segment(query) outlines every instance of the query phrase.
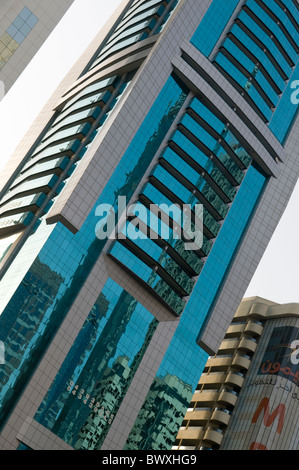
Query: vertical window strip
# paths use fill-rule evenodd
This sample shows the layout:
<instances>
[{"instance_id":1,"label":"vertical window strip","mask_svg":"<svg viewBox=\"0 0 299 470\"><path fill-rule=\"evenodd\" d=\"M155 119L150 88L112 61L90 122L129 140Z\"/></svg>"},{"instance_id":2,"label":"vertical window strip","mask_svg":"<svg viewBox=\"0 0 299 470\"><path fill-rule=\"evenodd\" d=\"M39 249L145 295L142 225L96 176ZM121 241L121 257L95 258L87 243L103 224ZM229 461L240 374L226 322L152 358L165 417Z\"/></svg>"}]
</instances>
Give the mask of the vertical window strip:
<instances>
[{"instance_id":1,"label":"vertical window strip","mask_svg":"<svg viewBox=\"0 0 299 470\"><path fill-rule=\"evenodd\" d=\"M269 10L269 0L247 0L222 44L213 62L216 66L248 102L259 115L264 122L269 122L280 100L281 94L285 87L285 83L291 75L293 62L297 60L299 49L296 42L286 27L288 24L296 36L294 17L292 23L290 19L291 13L280 0L275 0L274 9ZM208 21L217 2L214 0L191 42L204 53L198 41L197 35L201 38L200 43L205 42L202 33L205 25Z\"/></svg>"}]
</instances>

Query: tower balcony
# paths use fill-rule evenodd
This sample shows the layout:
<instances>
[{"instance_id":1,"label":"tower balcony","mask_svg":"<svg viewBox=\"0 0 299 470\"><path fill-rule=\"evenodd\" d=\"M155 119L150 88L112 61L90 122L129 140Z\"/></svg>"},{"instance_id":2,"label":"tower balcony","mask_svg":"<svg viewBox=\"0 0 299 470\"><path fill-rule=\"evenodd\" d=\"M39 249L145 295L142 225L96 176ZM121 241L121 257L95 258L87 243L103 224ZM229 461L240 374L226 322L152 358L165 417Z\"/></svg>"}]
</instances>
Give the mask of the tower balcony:
<instances>
[{"instance_id":1,"label":"tower balcony","mask_svg":"<svg viewBox=\"0 0 299 470\"><path fill-rule=\"evenodd\" d=\"M248 370L249 366L250 366L251 362L250 358L243 355L238 354L233 358L232 363L232 367L245 370Z\"/></svg>"},{"instance_id":2,"label":"tower balcony","mask_svg":"<svg viewBox=\"0 0 299 470\"><path fill-rule=\"evenodd\" d=\"M263 329L263 325L260 323L252 321L249 321L246 325L245 329L244 331L249 334L260 337L262 333Z\"/></svg>"},{"instance_id":3,"label":"tower balcony","mask_svg":"<svg viewBox=\"0 0 299 470\"><path fill-rule=\"evenodd\" d=\"M227 426L230 419L230 414L227 410L223 410L218 408L214 410L211 417L211 421L215 422L219 424Z\"/></svg>"},{"instance_id":4,"label":"tower balcony","mask_svg":"<svg viewBox=\"0 0 299 470\"><path fill-rule=\"evenodd\" d=\"M186 416L185 414L184 422L186 421L190 421L190 426L204 426L211 417L211 414L212 410L202 409L196 409L191 411L187 411Z\"/></svg>"},{"instance_id":5,"label":"tower balcony","mask_svg":"<svg viewBox=\"0 0 299 470\"><path fill-rule=\"evenodd\" d=\"M241 335L243 332L246 324L244 323L236 323L230 325L225 336L225 338L235 338Z\"/></svg>"},{"instance_id":6,"label":"tower balcony","mask_svg":"<svg viewBox=\"0 0 299 470\"><path fill-rule=\"evenodd\" d=\"M205 433L203 439L203 441L208 442L212 444L215 444L220 445L222 441L223 437L223 435L220 429L213 428L209 428Z\"/></svg>"},{"instance_id":7,"label":"tower balcony","mask_svg":"<svg viewBox=\"0 0 299 470\"><path fill-rule=\"evenodd\" d=\"M206 369L211 368L212 371L225 371L231 364L232 360L232 356L216 356L214 357L210 357L207 362L206 365Z\"/></svg>"},{"instance_id":8,"label":"tower balcony","mask_svg":"<svg viewBox=\"0 0 299 470\"><path fill-rule=\"evenodd\" d=\"M242 338L239 344L238 349L238 350L251 353L254 353L257 347L257 343L251 338Z\"/></svg>"},{"instance_id":9,"label":"tower balcony","mask_svg":"<svg viewBox=\"0 0 299 470\"><path fill-rule=\"evenodd\" d=\"M235 392L227 389L225 389L221 391L219 395L218 402L221 403L228 405L235 406L236 402L237 402L238 396Z\"/></svg>"},{"instance_id":10,"label":"tower balcony","mask_svg":"<svg viewBox=\"0 0 299 470\"><path fill-rule=\"evenodd\" d=\"M233 386L242 387L244 381L244 377L238 373L232 372L228 374L225 380L225 383L230 385Z\"/></svg>"},{"instance_id":11,"label":"tower balcony","mask_svg":"<svg viewBox=\"0 0 299 470\"><path fill-rule=\"evenodd\" d=\"M211 388L219 388L219 384L225 383L224 382L226 378L226 374L222 372L212 372L208 374L203 373L200 379L199 384L200 385L205 384L203 385L207 385Z\"/></svg>"},{"instance_id":12,"label":"tower balcony","mask_svg":"<svg viewBox=\"0 0 299 470\"><path fill-rule=\"evenodd\" d=\"M188 428L182 427L180 429L177 436L176 441L182 441L182 444L191 446L192 445L197 445L198 441L202 439L204 433L203 428L189 426Z\"/></svg>"},{"instance_id":13,"label":"tower balcony","mask_svg":"<svg viewBox=\"0 0 299 470\"><path fill-rule=\"evenodd\" d=\"M197 390L195 391L191 402L191 407L193 403L197 403L198 405L202 407L207 406L205 407L211 406L218 400L219 394L218 390L206 390L202 389L204 390Z\"/></svg>"},{"instance_id":14,"label":"tower balcony","mask_svg":"<svg viewBox=\"0 0 299 470\"><path fill-rule=\"evenodd\" d=\"M224 339L221 344L218 351L219 354L231 354L235 351L239 344L239 338L234 338L236 339Z\"/></svg>"}]
</instances>

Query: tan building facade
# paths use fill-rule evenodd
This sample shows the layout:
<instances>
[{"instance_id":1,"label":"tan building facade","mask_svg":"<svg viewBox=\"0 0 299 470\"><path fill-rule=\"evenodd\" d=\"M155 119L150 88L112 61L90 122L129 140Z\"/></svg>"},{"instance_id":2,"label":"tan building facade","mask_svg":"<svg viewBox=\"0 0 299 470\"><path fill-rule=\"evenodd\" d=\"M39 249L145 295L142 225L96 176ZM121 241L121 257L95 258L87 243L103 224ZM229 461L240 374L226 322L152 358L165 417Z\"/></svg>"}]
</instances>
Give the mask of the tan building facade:
<instances>
[{"instance_id":1,"label":"tan building facade","mask_svg":"<svg viewBox=\"0 0 299 470\"><path fill-rule=\"evenodd\" d=\"M230 450L299 450L299 424L298 419L299 403L299 304L294 303L282 305L257 297L242 300L217 354L208 360L205 369L179 432L173 449L186 450L205 450L209 449Z\"/></svg>"},{"instance_id":2,"label":"tan building facade","mask_svg":"<svg viewBox=\"0 0 299 470\"><path fill-rule=\"evenodd\" d=\"M2 0L0 6L0 80L1 84L0 93L0 100L8 91L45 41L71 5L74 0L54 0L50 2L47 0L35 1L37 0Z\"/></svg>"}]
</instances>

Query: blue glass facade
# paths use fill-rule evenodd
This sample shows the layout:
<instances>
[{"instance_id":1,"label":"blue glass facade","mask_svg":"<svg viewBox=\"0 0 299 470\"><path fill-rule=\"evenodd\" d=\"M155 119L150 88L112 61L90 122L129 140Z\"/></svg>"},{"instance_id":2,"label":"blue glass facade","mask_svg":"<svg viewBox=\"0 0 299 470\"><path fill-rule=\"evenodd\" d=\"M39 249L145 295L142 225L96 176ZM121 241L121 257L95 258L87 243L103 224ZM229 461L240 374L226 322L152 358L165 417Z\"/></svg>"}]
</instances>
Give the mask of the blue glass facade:
<instances>
[{"instance_id":1,"label":"blue glass facade","mask_svg":"<svg viewBox=\"0 0 299 470\"><path fill-rule=\"evenodd\" d=\"M134 191L134 187L143 176L144 168L149 164L166 133L186 98L186 92L174 79L170 77L132 143L99 199L93 211L89 215L81 230L75 236L59 222L49 237L44 221L38 229L40 236L45 238L46 242L33 264L17 289L14 296L1 315L0 320L0 335L6 346L6 366L1 369L1 421L3 425L13 403L27 382L44 351L58 329L80 288L100 255L107 240L100 240L96 237L95 230L98 220L95 214L96 207L101 203L110 203L117 208L117 195L126 195L128 200ZM15 344L22 344L22 349L17 348ZM37 293L33 302L32 293Z\"/></svg>"},{"instance_id":2,"label":"blue glass facade","mask_svg":"<svg viewBox=\"0 0 299 470\"><path fill-rule=\"evenodd\" d=\"M174 142L179 146L184 140L184 151L189 156L190 166L184 158L181 149L176 147L174 152L169 146L163 153L151 174L139 197L140 202L144 203L147 209L153 204L157 207L163 203L169 207L175 204L183 210L183 205L189 205L193 211L197 204L203 204L203 248L218 236L221 225L229 210L227 203L232 201L236 194L233 188L240 185L244 177L245 171L251 163L251 158L233 134L217 116L195 97L187 105L186 112L178 123L178 130L174 132L169 143ZM163 250L154 240L119 240L112 247L109 253L150 288L163 300L176 315L180 315L183 311L185 306L185 298L191 294L195 284L194 275L191 271L186 271L186 259L183 263L177 256L177 251L169 250L169 243L174 247L180 245L183 252L181 237L171 240ZM217 185L210 185L202 175L207 171L213 172L213 166L211 154L220 168L217 177L226 183L226 175L230 178L232 191L225 194L224 200L220 197L224 195ZM201 157L203 170L199 175L192 167L192 161L194 157L192 150L192 142L197 142L205 149L205 154L196 148L197 152ZM193 256L202 261L208 255L200 245L200 249L193 252ZM178 208L178 213L172 215L172 221L181 224L184 219Z\"/></svg>"},{"instance_id":3,"label":"blue glass facade","mask_svg":"<svg viewBox=\"0 0 299 470\"><path fill-rule=\"evenodd\" d=\"M280 100L282 93L286 100L285 93L286 85L291 76L298 59L299 30L298 25L298 11L292 2L274 2L270 0L247 0L243 5L220 48L212 59L223 74L250 103L253 108L265 122L269 122ZM216 14L220 6L216 0L212 4L191 40L192 44L204 54L209 56L238 3L233 1L225 2L224 14L220 16ZM217 34L209 36L209 41L206 37L212 28L217 29ZM221 2L221 11L223 8L223 2Z\"/></svg>"},{"instance_id":4,"label":"blue glass facade","mask_svg":"<svg viewBox=\"0 0 299 470\"><path fill-rule=\"evenodd\" d=\"M224 29L229 21L233 13L239 2L239 0L231 0L224 2L220 0L214 0L199 25L191 39L191 43L196 47L207 57L211 54ZM219 13L221 10L221 16Z\"/></svg>"},{"instance_id":5,"label":"blue glass facade","mask_svg":"<svg viewBox=\"0 0 299 470\"><path fill-rule=\"evenodd\" d=\"M294 27L294 23L287 14L286 9L281 5L271 5L276 2L248 0L243 6L241 11L215 58L214 63L232 83L241 94L246 97L252 106L265 122L269 122L278 104L280 96L285 90L287 80L291 77L295 65L298 59L299 48L298 11L296 17L297 27Z\"/></svg>"},{"instance_id":6,"label":"blue glass facade","mask_svg":"<svg viewBox=\"0 0 299 470\"><path fill-rule=\"evenodd\" d=\"M76 449L95 450L100 449L101 445L126 392L155 331L158 323L156 319L130 295L109 279L102 290L56 378L39 409L35 419L60 437Z\"/></svg>"},{"instance_id":7,"label":"blue glass facade","mask_svg":"<svg viewBox=\"0 0 299 470\"><path fill-rule=\"evenodd\" d=\"M0 211L11 216L1 224L1 213L0 217L0 236L14 231L20 217L22 204L17 211L7 211L7 202L17 195L38 194L39 183L37 179L41 173L54 174L53 178L49 177L50 184L43 184L41 192L46 195L48 202L52 200L61 190L104 124L107 118L116 105L120 97L134 76L137 69L127 73L120 73L101 80L96 80L69 98L48 124L42 135L26 158L26 163L13 183L0 196ZM161 1L145 0L139 0L130 5L128 11L124 13L119 25L106 41L92 60L90 66L85 70L85 74L104 60L114 55L130 44L139 42L154 34L158 34L167 22L172 12L178 4L178 0L165 0ZM65 166L57 178L57 157L65 159ZM24 9L18 22L24 24L28 9ZM38 209L32 212L38 216L42 215ZM49 162L46 169L40 168L45 162ZM32 22L32 14L26 21ZM140 13L145 21L140 21ZM50 208L49 203L46 210Z\"/></svg>"},{"instance_id":8,"label":"blue glass facade","mask_svg":"<svg viewBox=\"0 0 299 470\"><path fill-rule=\"evenodd\" d=\"M221 231L209 255L180 322L173 339L165 355L155 379L128 439L125 449L158 450L169 449L174 441L197 384L199 376L205 366L208 356L197 344L197 340L213 306L230 265L236 253L251 216L267 182L266 178L257 170L251 166L238 193ZM156 389L158 382L163 389L163 392L167 398L162 410ZM179 398L177 392L177 382L184 389ZM159 431L153 436L149 430L153 428Z\"/></svg>"},{"instance_id":9,"label":"blue glass facade","mask_svg":"<svg viewBox=\"0 0 299 470\"><path fill-rule=\"evenodd\" d=\"M0 426L4 426L11 410L25 388L95 265L99 261L107 242L96 235L107 223L96 215L99 204L110 204L118 216L118 196L134 197L135 216L128 214L123 229L128 235L109 244L107 255L115 261L120 273L126 272L167 309L170 318L177 322L177 328L128 437L124 449L159 450L171 448L209 355L198 344L269 179L257 164L246 140L202 93L197 95L175 72L171 73L138 129L80 230L74 235L61 222L48 226L45 219L49 209L109 118L111 111L116 111L119 100L132 84L138 72L137 68L132 71L112 74L84 87L65 101L34 145L18 174L0 196L0 236L7 237L7 245L0 254L0 260L6 256L12 244L11 236L30 225L32 230L29 240L39 246L28 269L0 317L0 339L6 347L6 363L0 370ZM98 450L102 445L159 325L157 318L110 276L99 287L96 300L50 387L39 406L34 419L75 449ZM298 11L292 2L276 1L273 11L269 0L246 0L212 59L213 63L244 97L280 142L284 142L297 110L290 100L291 86L286 82L297 77L298 46ZM127 48L160 33L179 1L136 0L131 3L86 68L87 72L120 52L129 55ZM192 44L208 58L239 4L237 0L222 1L214 0L191 39ZM196 206L202 205L202 244L186 250L190 237L183 223L183 204L191 206L193 229L197 221ZM169 215L162 211L161 204L176 206ZM148 177L139 188L146 173ZM273 19L280 18L279 26Z\"/></svg>"}]
</instances>

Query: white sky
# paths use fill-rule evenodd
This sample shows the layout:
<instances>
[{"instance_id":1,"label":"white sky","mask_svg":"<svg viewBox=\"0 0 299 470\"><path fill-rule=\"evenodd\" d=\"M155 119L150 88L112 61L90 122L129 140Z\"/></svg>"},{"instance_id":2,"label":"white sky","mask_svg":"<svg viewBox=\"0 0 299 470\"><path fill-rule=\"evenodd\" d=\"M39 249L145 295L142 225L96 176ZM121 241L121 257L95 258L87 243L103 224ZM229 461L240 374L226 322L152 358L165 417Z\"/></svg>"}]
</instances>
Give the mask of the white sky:
<instances>
[{"instance_id":1,"label":"white sky","mask_svg":"<svg viewBox=\"0 0 299 470\"><path fill-rule=\"evenodd\" d=\"M9 92L0 103L0 126L2 138L0 142L0 171L12 153L51 94L77 59L121 2L121 0L76 0L59 24ZM252 296L257 295L279 303L299 302L299 252L298 243L299 223L298 219L299 197L299 184L297 184L288 206L272 238L247 291L245 296Z\"/></svg>"}]
</instances>

